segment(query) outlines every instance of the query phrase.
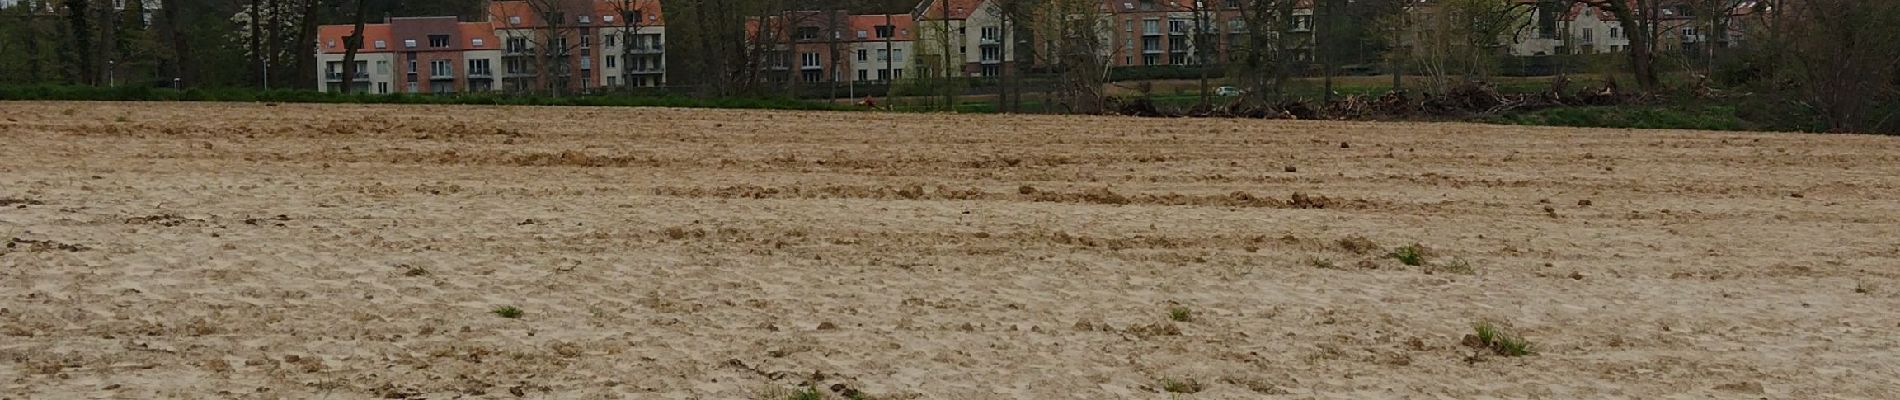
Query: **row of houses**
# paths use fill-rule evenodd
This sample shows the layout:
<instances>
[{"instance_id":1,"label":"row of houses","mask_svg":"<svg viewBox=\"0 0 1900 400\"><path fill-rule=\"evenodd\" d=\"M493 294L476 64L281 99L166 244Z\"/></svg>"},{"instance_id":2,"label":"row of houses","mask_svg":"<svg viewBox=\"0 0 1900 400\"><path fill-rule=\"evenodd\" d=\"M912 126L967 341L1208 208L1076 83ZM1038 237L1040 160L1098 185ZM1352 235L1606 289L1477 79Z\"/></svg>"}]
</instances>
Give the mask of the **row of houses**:
<instances>
[{"instance_id":1,"label":"row of houses","mask_svg":"<svg viewBox=\"0 0 1900 400\"><path fill-rule=\"evenodd\" d=\"M534 91L581 92L605 88L665 86L667 82L666 26L659 0L514 0L490 2L486 20L466 23L453 17L394 18L364 27L365 42L356 59L355 91L374 93L444 93L494 91ZM746 28L750 49L761 56L762 76L773 82L890 82L914 76L993 77L1021 68L1019 46L1032 45L1011 27L997 0L922 0L911 12L899 14L855 14L848 11L794 11L749 21ZM1104 55L1111 67L1183 65L1224 60L1251 29L1243 15L1244 0L1101 0L1097 11L1103 24ZM1630 41L1612 15L1582 3L1551 10L1553 2L1514 0L1537 9L1510 39L1508 53L1521 56L1625 52ZM319 28L318 56L324 91L335 91L343 84L345 41L355 27L335 24ZM1661 50L1714 41L1678 8L1663 11ZM1291 58L1309 60L1315 20L1313 0L1297 0L1284 35L1294 35ZM1421 0L1411 6L1427 13L1435 1ZM1210 40L1194 40L1204 32Z\"/></svg>"},{"instance_id":2,"label":"row of houses","mask_svg":"<svg viewBox=\"0 0 1900 400\"><path fill-rule=\"evenodd\" d=\"M664 21L659 3L651 0L538 0L534 1L498 1L488 4L486 21L465 22L456 17L399 17L363 26L361 43L354 60L353 91L367 93L448 93L502 91L543 91L576 93L603 87L658 87L666 84L666 41ZM318 28L317 54L321 92L342 90L350 37L357 29L352 25L325 25Z\"/></svg>"}]
</instances>

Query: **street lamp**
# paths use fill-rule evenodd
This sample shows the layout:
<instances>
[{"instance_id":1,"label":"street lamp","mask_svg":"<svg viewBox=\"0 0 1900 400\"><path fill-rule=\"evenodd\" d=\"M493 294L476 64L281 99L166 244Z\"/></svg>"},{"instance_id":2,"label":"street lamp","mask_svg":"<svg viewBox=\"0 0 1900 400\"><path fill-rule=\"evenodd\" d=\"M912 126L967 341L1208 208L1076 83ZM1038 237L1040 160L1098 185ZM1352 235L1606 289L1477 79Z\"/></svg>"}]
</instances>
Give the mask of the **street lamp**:
<instances>
[{"instance_id":1,"label":"street lamp","mask_svg":"<svg viewBox=\"0 0 1900 400\"><path fill-rule=\"evenodd\" d=\"M109 87L116 87L116 79L114 74L116 70L116 60L108 60L108 70L106 71L109 83Z\"/></svg>"}]
</instances>

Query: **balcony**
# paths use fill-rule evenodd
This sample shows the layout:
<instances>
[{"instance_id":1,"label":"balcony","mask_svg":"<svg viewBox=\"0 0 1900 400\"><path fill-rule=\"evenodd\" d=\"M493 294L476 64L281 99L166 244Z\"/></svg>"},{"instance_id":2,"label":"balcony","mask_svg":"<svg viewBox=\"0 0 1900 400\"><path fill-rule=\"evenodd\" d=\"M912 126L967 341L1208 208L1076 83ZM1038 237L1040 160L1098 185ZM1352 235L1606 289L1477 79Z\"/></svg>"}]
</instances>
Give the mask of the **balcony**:
<instances>
[{"instance_id":1,"label":"balcony","mask_svg":"<svg viewBox=\"0 0 1900 400\"><path fill-rule=\"evenodd\" d=\"M629 47L629 52L632 54L659 54L665 52L664 45L655 45L651 46L633 46Z\"/></svg>"},{"instance_id":2,"label":"balcony","mask_svg":"<svg viewBox=\"0 0 1900 400\"><path fill-rule=\"evenodd\" d=\"M822 70L824 66L820 65L802 65L801 70L807 71L818 70Z\"/></svg>"},{"instance_id":3,"label":"balcony","mask_svg":"<svg viewBox=\"0 0 1900 400\"><path fill-rule=\"evenodd\" d=\"M326 80L333 82L340 82L344 79L344 74L340 72L330 72L326 74ZM355 80L360 81L369 79L369 74L366 72L358 72L355 76Z\"/></svg>"},{"instance_id":4,"label":"balcony","mask_svg":"<svg viewBox=\"0 0 1900 400\"><path fill-rule=\"evenodd\" d=\"M493 79L493 75L492 71L486 70L478 70L476 71L470 71L468 74L468 78L473 79Z\"/></svg>"},{"instance_id":5,"label":"balcony","mask_svg":"<svg viewBox=\"0 0 1900 400\"><path fill-rule=\"evenodd\" d=\"M429 79L432 81L452 81L456 79L452 72L444 74L438 75L431 75Z\"/></svg>"},{"instance_id":6,"label":"balcony","mask_svg":"<svg viewBox=\"0 0 1900 400\"><path fill-rule=\"evenodd\" d=\"M982 37L978 40L980 45L996 45L1001 43L999 38L993 37Z\"/></svg>"},{"instance_id":7,"label":"balcony","mask_svg":"<svg viewBox=\"0 0 1900 400\"><path fill-rule=\"evenodd\" d=\"M1142 54L1161 54L1165 52L1161 49L1155 48L1145 48L1142 50Z\"/></svg>"},{"instance_id":8,"label":"balcony","mask_svg":"<svg viewBox=\"0 0 1900 400\"><path fill-rule=\"evenodd\" d=\"M993 65L1002 64L1004 61L999 58L989 58L985 57L987 58L982 58L979 62L980 64L989 65Z\"/></svg>"}]
</instances>

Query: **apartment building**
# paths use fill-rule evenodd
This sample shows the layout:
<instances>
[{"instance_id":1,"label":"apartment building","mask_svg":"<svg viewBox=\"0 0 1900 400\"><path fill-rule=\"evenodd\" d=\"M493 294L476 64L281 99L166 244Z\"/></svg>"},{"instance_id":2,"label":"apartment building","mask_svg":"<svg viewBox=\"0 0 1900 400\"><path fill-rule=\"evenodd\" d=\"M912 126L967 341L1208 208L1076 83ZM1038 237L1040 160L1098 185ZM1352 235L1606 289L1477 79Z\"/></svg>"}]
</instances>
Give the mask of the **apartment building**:
<instances>
[{"instance_id":1,"label":"apartment building","mask_svg":"<svg viewBox=\"0 0 1900 400\"><path fill-rule=\"evenodd\" d=\"M657 0L532 0L490 2L485 22L461 22L455 17L401 17L364 26L364 43L358 54L355 90L370 93L453 93L498 91L572 94L617 87L648 87L665 85L665 33L660 4ZM319 26L318 60L322 91L341 90L345 40L355 28L350 25Z\"/></svg>"},{"instance_id":2,"label":"apartment building","mask_svg":"<svg viewBox=\"0 0 1900 400\"><path fill-rule=\"evenodd\" d=\"M1531 21L1510 45L1510 53L1516 56L1535 56L1561 54L1608 54L1628 51L1630 38L1615 15L1603 8L1579 3L1566 8L1549 9L1539 8L1531 14ZM1694 51L1700 47L1717 41L1717 36L1703 31L1705 27L1681 5L1658 8L1655 25L1663 29L1653 44L1657 53ZM1753 12L1755 2L1742 2L1729 12L1738 19ZM1739 43L1741 36L1740 23L1729 26L1728 43L1732 45Z\"/></svg>"},{"instance_id":3,"label":"apartment building","mask_svg":"<svg viewBox=\"0 0 1900 400\"><path fill-rule=\"evenodd\" d=\"M846 32L849 40L847 70L854 72L846 80L861 82L887 82L904 79L906 70L911 68L913 61L910 56L915 54L916 25L913 16L905 14L885 14L881 15L850 15L850 30Z\"/></svg>"},{"instance_id":4,"label":"apartment building","mask_svg":"<svg viewBox=\"0 0 1900 400\"><path fill-rule=\"evenodd\" d=\"M504 40L504 90L520 92L585 92L605 88L661 86L665 84L665 32L661 4L656 0L536 0L532 1L498 1L490 4L490 20L498 36Z\"/></svg>"},{"instance_id":5,"label":"apartment building","mask_svg":"<svg viewBox=\"0 0 1900 400\"><path fill-rule=\"evenodd\" d=\"M1005 69L1017 70L1016 43L1027 39L1018 37L1004 25L1004 16L994 0L923 0L913 12L917 24L916 57L917 72L923 76L974 77L999 77Z\"/></svg>"},{"instance_id":6,"label":"apartment building","mask_svg":"<svg viewBox=\"0 0 1900 400\"><path fill-rule=\"evenodd\" d=\"M365 93L432 93L436 94L491 91L494 87L493 65L500 57L499 42L486 23L460 22L456 17L415 17L411 18L392 18L384 23L364 25L363 47L358 50L353 91ZM346 41L355 28L350 25L319 26L318 60L319 74L322 78L319 91L340 91L345 70L343 64L348 45Z\"/></svg>"}]
</instances>

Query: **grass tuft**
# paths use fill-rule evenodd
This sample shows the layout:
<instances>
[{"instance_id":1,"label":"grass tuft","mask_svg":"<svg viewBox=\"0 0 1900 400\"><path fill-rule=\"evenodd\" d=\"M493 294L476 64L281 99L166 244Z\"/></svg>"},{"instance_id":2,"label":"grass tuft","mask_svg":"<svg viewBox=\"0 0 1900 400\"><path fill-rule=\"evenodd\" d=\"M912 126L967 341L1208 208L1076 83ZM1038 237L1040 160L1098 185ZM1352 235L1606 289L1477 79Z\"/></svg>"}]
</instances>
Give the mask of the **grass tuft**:
<instances>
[{"instance_id":1,"label":"grass tuft","mask_svg":"<svg viewBox=\"0 0 1900 400\"><path fill-rule=\"evenodd\" d=\"M1187 394L1197 393L1205 389L1204 385L1192 379L1180 380L1169 379L1162 382L1162 389L1166 392L1170 393Z\"/></svg>"},{"instance_id":2,"label":"grass tuft","mask_svg":"<svg viewBox=\"0 0 1900 400\"><path fill-rule=\"evenodd\" d=\"M524 315L524 311L514 306L500 306L491 311L493 313L504 318L515 319L522 317Z\"/></svg>"},{"instance_id":3,"label":"grass tuft","mask_svg":"<svg viewBox=\"0 0 1900 400\"><path fill-rule=\"evenodd\" d=\"M1408 266L1422 266L1426 264L1427 252L1422 245L1416 244L1396 248L1389 256Z\"/></svg>"},{"instance_id":4,"label":"grass tuft","mask_svg":"<svg viewBox=\"0 0 1900 400\"><path fill-rule=\"evenodd\" d=\"M1177 322L1192 322L1194 318L1192 310L1186 307L1178 306L1170 308L1169 313L1170 319Z\"/></svg>"},{"instance_id":5,"label":"grass tuft","mask_svg":"<svg viewBox=\"0 0 1900 400\"><path fill-rule=\"evenodd\" d=\"M1521 336L1505 331L1495 324L1488 322L1480 322L1474 325L1474 334L1466 338L1466 345L1489 350L1495 354L1508 357L1515 357L1535 354L1531 342Z\"/></svg>"}]
</instances>

